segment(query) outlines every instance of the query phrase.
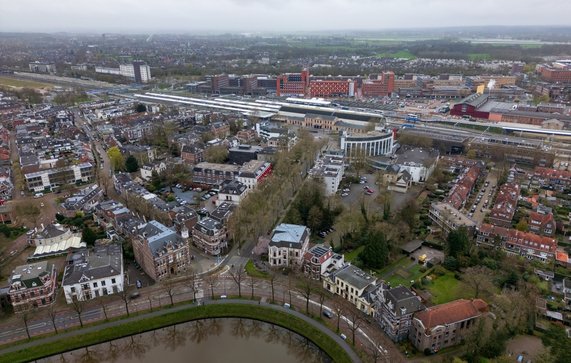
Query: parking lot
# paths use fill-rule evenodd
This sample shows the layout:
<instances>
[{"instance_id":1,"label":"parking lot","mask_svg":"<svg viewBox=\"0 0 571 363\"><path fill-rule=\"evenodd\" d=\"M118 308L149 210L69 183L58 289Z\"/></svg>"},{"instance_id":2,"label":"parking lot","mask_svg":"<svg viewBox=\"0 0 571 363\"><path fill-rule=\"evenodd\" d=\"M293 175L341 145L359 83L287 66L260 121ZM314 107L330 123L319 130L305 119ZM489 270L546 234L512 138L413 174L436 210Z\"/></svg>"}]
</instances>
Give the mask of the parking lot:
<instances>
[{"instance_id":1,"label":"parking lot","mask_svg":"<svg viewBox=\"0 0 571 363\"><path fill-rule=\"evenodd\" d=\"M478 224L482 223L486 214L490 211L493 206L493 200L497 187L497 176L493 173L489 173L484 183L476 196L476 198L471 206L469 205L466 206L468 216Z\"/></svg>"}]
</instances>

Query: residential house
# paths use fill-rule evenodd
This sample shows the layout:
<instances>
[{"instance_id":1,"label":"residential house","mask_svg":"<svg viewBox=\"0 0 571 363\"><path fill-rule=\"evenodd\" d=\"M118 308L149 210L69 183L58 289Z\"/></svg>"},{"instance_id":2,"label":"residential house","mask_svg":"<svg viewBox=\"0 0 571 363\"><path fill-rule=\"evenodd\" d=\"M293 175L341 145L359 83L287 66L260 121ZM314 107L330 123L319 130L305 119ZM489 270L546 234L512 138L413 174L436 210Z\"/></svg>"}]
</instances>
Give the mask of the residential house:
<instances>
[{"instance_id":1,"label":"residential house","mask_svg":"<svg viewBox=\"0 0 571 363\"><path fill-rule=\"evenodd\" d=\"M10 285L8 293L9 298L15 312L20 313L40 307L48 306L55 302L56 297L57 277L57 272L54 264L48 261L42 261L36 263L19 266L12 272L9 281Z\"/></svg>"},{"instance_id":2,"label":"residential house","mask_svg":"<svg viewBox=\"0 0 571 363\"><path fill-rule=\"evenodd\" d=\"M451 189L448 196L444 201L448 203L458 210L464 206L470 195L474 189L477 180L481 173L483 165L479 163L477 164L468 166L463 174L459 177L457 182Z\"/></svg>"},{"instance_id":3,"label":"residential house","mask_svg":"<svg viewBox=\"0 0 571 363\"><path fill-rule=\"evenodd\" d=\"M556 190L562 190L571 186L571 171L563 170L552 169L543 167L535 167L534 178L538 181L540 185L544 187L548 187L552 188Z\"/></svg>"},{"instance_id":4,"label":"residential house","mask_svg":"<svg viewBox=\"0 0 571 363\"><path fill-rule=\"evenodd\" d=\"M75 300L84 301L121 292L124 290L124 274L122 248L120 244L112 244L104 245L97 245L91 250L81 250L71 255L65 268L62 285L67 303L70 304Z\"/></svg>"},{"instance_id":5,"label":"residential house","mask_svg":"<svg viewBox=\"0 0 571 363\"><path fill-rule=\"evenodd\" d=\"M437 352L442 349L461 343L473 330L477 325L479 319L487 313L488 309L488 304L484 301L480 299L469 300L462 299L431 307L416 313L413 318L409 338L418 351L424 351Z\"/></svg>"},{"instance_id":6,"label":"residential house","mask_svg":"<svg viewBox=\"0 0 571 363\"><path fill-rule=\"evenodd\" d=\"M360 310L369 315L374 315L373 302L371 294L376 288L376 279L371 276L357 267L349 264L329 274L323 275L323 287L333 294L339 295L354 305Z\"/></svg>"},{"instance_id":7,"label":"residential house","mask_svg":"<svg viewBox=\"0 0 571 363\"><path fill-rule=\"evenodd\" d=\"M240 171L240 166L236 165L219 164L204 162L202 162L195 165L193 169L193 182L200 184L217 185L221 184L224 180L231 180L236 179Z\"/></svg>"},{"instance_id":8,"label":"residential house","mask_svg":"<svg viewBox=\"0 0 571 363\"><path fill-rule=\"evenodd\" d=\"M483 224L478 228L476 241L478 245L484 245L496 248L499 247L503 248L507 253L520 255L530 259L538 260L544 262L553 260L557 251L557 241L550 237L542 236L529 232L524 232L514 229L510 229L489 224Z\"/></svg>"},{"instance_id":9,"label":"residential house","mask_svg":"<svg viewBox=\"0 0 571 363\"><path fill-rule=\"evenodd\" d=\"M520 194L520 185L513 183L506 183L501 186L497 194L495 202L489 216L490 222L495 225L507 228L511 226L512 220L517 208L517 204Z\"/></svg>"},{"instance_id":10,"label":"residential house","mask_svg":"<svg viewBox=\"0 0 571 363\"><path fill-rule=\"evenodd\" d=\"M268 250L268 257L270 266L275 267L301 267L304 255L307 250L310 236L310 231L306 226L282 223L275 228L271 234Z\"/></svg>"},{"instance_id":11,"label":"residential house","mask_svg":"<svg viewBox=\"0 0 571 363\"><path fill-rule=\"evenodd\" d=\"M322 278L320 277L330 271L336 270L344 266L344 256L333 252L332 247L327 247L321 244L319 244L310 248L303 256L303 272L312 278L318 280Z\"/></svg>"},{"instance_id":12,"label":"residential house","mask_svg":"<svg viewBox=\"0 0 571 363\"><path fill-rule=\"evenodd\" d=\"M243 164L240 168L237 176L237 180L244 184L250 190L255 189L265 178L271 174L272 168L271 163L259 160L252 160Z\"/></svg>"},{"instance_id":13,"label":"residential house","mask_svg":"<svg viewBox=\"0 0 571 363\"><path fill-rule=\"evenodd\" d=\"M154 220L152 220L138 228L132 242L135 259L151 279L157 281L161 280L178 275L186 271L190 264L189 248L187 243L177 235L175 231Z\"/></svg>"},{"instance_id":14,"label":"residential house","mask_svg":"<svg viewBox=\"0 0 571 363\"><path fill-rule=\"evenodd\" d=\"M161 161L153 164L146 164L141 166L140 169L140 174L142 179L146 181L150 181L154 172L158 173L159 174L165 171L167 167L165 162Z\"/></svg>"},{"instance_id":15,"label":"residential house","mask_svg":"<svg viewBox=\"0 0 571 363\"><path fill-rule=\"evenodd\" d=\"M413 314L423 308L420 297L416 296L411 290L401 285L390 289L383 289L381 297L376 305L377 311L375 317L384 331L393 341L398 342L405 340L408 336L412 323Z\"/></svg>"}]
</instances>

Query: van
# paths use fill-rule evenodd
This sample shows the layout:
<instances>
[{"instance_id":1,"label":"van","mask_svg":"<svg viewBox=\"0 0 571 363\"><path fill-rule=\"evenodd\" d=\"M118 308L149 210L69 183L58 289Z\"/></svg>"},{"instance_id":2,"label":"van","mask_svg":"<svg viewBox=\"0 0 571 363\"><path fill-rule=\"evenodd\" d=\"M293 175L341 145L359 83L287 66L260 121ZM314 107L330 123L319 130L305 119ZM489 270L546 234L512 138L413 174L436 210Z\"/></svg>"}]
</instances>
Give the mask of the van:
<instances>
[{"instance_id":1,"label":"van","mask_svg":"<svg viewBox=\"0 0 571 363\"><path fill-rule=\"evenodd\" d=\"M346 340L347 338L347 336L345 334L341 333L340 335L341 339Z\"/></svg>"},{"instance_id":2,"label":"van","mask_svg":"<svg viewBox=\"0 0 571 363\"><path fill-rule=\"evenodd\" d=\"M291 305L288 303L284 303L284 308L289 309L291 308Z\"/></svg>"}]
</instances>

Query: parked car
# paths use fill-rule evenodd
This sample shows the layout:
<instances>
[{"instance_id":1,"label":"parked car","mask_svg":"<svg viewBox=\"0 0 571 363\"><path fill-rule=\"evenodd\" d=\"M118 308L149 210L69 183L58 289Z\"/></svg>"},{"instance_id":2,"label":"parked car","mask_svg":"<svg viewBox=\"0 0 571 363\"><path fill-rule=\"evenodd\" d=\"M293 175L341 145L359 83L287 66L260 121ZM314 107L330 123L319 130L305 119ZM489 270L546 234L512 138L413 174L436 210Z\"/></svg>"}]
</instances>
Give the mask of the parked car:
<instances>
[{"instance_id":1,"label":"parked car","mask_svg":"<svg viewBox=\"0 0 571 363\"><path fill-rule=\"evenodd\" d=\"M324 309L323 311L323 315L328 318L330 319L333 318L333 314L331 310L327 309Z\"/></svg>"}]
</instances>

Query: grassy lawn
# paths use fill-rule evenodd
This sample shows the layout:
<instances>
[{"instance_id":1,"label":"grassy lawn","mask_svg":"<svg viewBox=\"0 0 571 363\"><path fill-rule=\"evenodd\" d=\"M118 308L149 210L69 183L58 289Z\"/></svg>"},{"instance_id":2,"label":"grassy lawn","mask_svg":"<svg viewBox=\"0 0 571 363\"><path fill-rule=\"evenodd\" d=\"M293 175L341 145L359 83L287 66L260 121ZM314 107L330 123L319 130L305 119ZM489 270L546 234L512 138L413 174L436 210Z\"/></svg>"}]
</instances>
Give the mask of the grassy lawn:
<instances>
[{"instance_id":1,"label":"grassy lawn","mask_svg":"<svg viewBox=\"0 0 571 363\"><path fill-rule=\"evenodd\" d=\"M432 304L441 304L464 297L468 297L467 292L462 282L456 279L453 272L448 272L441 276L436 277L427 288L432 295Z\"/></svg>"},{"instance_id":2,"label":"grassy lawn","mask_svg":"<svg viewBox=\"0 0 571 363\"><path fill-rule=\"evenodd\" d=\"M252 277L259 278L267 278L269 277L268 273L258 270L255 266L252 260L249 260L245 266L245 269L247 274Z\"/></svg>"},{"instance_id":3,"label":"grassy lawn","mask_svg":"<svg viewBox=\"0 0 571 363\"><path fill-rule=\"evenodd\" d=\"M378 54L377 53L376 57L381 58L402 58L412 60L412 59L416 59L416 56L410 52L406 50L403 50L393 53L386 52Z\"/></svg>"},{"instance_id":4,"label":"grassy lawn","mask_svg":"<svg viewBox=\"0 0 571 363\"><path fill-rule=\"evenodd\" d=\"M50 343L32 347L4 355L0 358L0 362L26 362L62 352L92 345L130 335L140 333L183 322L207 318L220 317L244 317L269 322L286 328L308 338L337 362L351 362L350 358L342 348L332 339L324 333L300 319L289 314L260 306L235 304L225 304L223 305L209 305L197 307L190 307L181 311L173 312L164 315L131 322L127 322L118 326L105 328L101 330L69 337L63 338Z\"/></svg>"},{"instance_id":5,"label":"grassy lawn","mask_svg":"<svg viewBox=\"0 0 571 363\"><path fill-rule=\"evenodd\" d=\"M17 88L51 88L52 85L45 83L38 82L29 80L24 80L7 77L0 77L0 86L5 86Z\"/></svg>"},{"instance_id":6,"label":"grassy lawn","mask_svg":"<svg viewBox=\"0 0 571 363\"><path fill-rule=\"evenodd\" d=\"M358 256L364 248L366 246L359 246L359 247L348 253L343 256L345 256L345 260L349 262L352 262L357 259Z\"/></svg>"},{"instance_id":7,"label":"grassy lawn","mask_svg":"<svg viewBox=\"0 0 571 363\"><path fill-rule=\"evenodd\" d=\"M414 265L407 269L400 267L386 280L391 283L391 286L395 286L402 285L408 287L412 286L411 281L415 281L422 277L427 271L423 272L421 271L422 265L415 263ZM411 262L407 259L404 259L409 263Z\"/></svg>"}]
</instances>

